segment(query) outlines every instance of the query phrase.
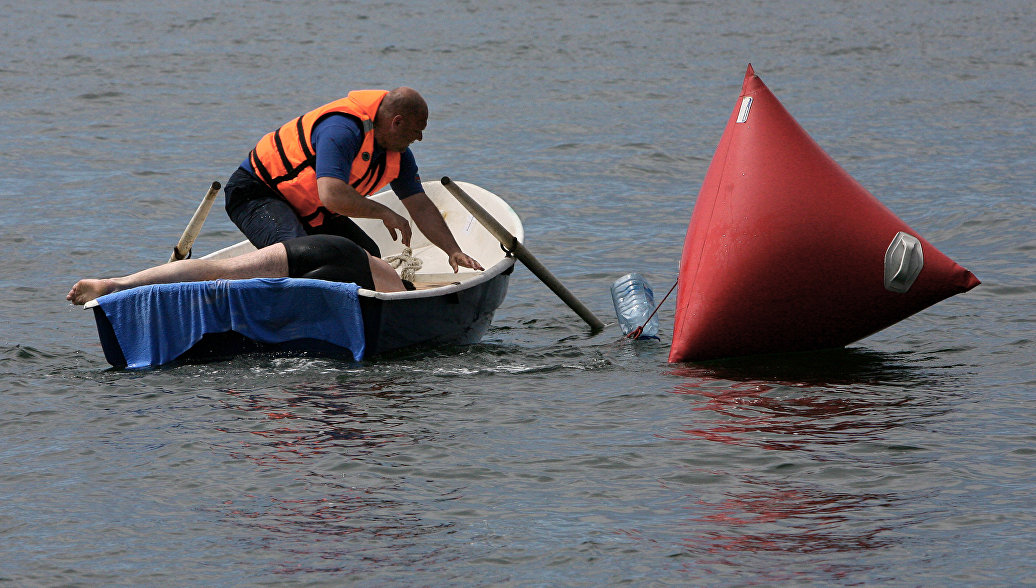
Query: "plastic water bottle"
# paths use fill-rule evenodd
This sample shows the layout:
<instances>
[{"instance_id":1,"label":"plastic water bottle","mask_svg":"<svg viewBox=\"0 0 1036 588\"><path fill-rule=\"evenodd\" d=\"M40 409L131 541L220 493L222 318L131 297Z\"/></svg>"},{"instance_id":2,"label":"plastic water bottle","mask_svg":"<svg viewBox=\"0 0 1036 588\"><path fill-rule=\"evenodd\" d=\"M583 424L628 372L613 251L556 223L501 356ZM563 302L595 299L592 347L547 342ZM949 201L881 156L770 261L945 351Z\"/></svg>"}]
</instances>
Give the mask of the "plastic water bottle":
<instances>
[{"instance_id":1,"label":"plastic water bottle","mask_svg":"<svg viewBox=\"0 0 1036 588\"><path fill-rule=\"evenodd\" d=\"M658 339L658 320L657 315L651 317L650 321L646 320L655 310L653 291L643 276L635 272L623 276L614 282L611 288L612 298L619 323L624 335L628 335L642 325L644 325L643 331L637 339Z\"/></svg>"}]
</instances>

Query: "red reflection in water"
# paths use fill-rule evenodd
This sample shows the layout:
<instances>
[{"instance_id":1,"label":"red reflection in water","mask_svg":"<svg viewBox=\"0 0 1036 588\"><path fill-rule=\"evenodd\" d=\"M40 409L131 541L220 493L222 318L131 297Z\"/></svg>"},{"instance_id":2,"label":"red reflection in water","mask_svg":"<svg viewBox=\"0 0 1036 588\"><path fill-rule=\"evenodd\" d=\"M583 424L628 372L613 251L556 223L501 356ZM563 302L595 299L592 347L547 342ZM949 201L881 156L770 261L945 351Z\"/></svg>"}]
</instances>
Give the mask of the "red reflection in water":
<instances>
[{"instance_id":1,"label":"red reflection in water","mask_svg":"<svg viewBox=\"0 0 1036 588\"><path fill-rule=\"evenodd\" d=\"M392 497L399 493L399 478L378 474L370 468L392 467L392 457L419 443L427 432L416 430L401 417L413 409L414 400L429 391L391 382L351 383L328 385L300 385L288 390L264 392L229 390L221 401L228 409L245 412L237 426L219 429L236 441L228 454L256 464L260 476L284 476L287 481L276 496L242 495L217 509L230 523L247 528L248 541L279 574L343 572L357 574L379 560L390 560L393 565L416 563L429 555L428 550L411 550L417 537L446 530L450 524L427 522L405 510L405 505ZM435 492L434 500L441 502L457 498L456 489ZM342 473L344 466L357 462L346 470L363 473L355 478Z\"/></svg>"},{"instance_id":2,"label":"red reflection in water","mask_svg":"<svg viewBox=\"0 0 1036 588\"><path fill-rule=\"evenodd\" d=\"M394 404L406 403L406 398L385 390L391 383L379 382L360 387L304 386L278 394L225 390L228 397L224 402L227 407L252 413L260 418L242 419L245 428L240 430L220 429L227 433L245 433L263 439L257 443L241 441L240 448L233 451L233 456L251 459L260 465L283 464L302 464L304 460L348 447L354 452L353 457L364 455L364 450L393 443L414 441L408 434L391 431L393 423L385 417L369 415L363 399L376 399L381 405L387 399ZM263 422L285 421L285 425L269 428Z\"/></svg>"},{"instance_id":3,"label":"red reflection in water","mask_svg":"<svg viewBox=\"0 0 1036 588\"><path fill-rule=\"evenodd\" d=\"M839 524L854 520L857 510L873 507L889 507L892 503L889 496L875 493L855 494L823 491L816 488L798 487L779 482L745 480L744 484L753 488L749 491L736 493L714 503L698 502L707 513L691 520L710 523L718 523L728 527L745 527L755 525L777 531L771 534L735 533L724 534L716 531L705 533L710 539L704 550L711 552L738 550L751 545L751 550L811 552L879 547L888 543L875 539L877 534L889 528L880 526L868 529L865 534L842 535L836 530ZM790 524L776 526L771 524L785 521Z\"/></svg>"},{"instance_id":4,"label":"red reflection in water","mask_svg":"<svg viewBox=\"0 0 1036 588\"><path fill-rule=\"evenodd\" d=\"M908 399L900 398L878 403L863 397L821 395L810 393L794 396L787 394L773 394L777 387L763 384L735 383L724 389L688 384L678 386L674 393L700 396L704 400L703 404L693 407L694 411L709 411L723 418L704 421L705 427L684 428L683 432L712 441L738 445L749 445L778 450L799 450L812 445L837 445L868 439L877 439L880 432L900 426L901 422L894 418L889 419L889 409L910 403Z\"/></svg>"},{"instance_id":5,"label":"red reflection in water","mask_svg":"<svg viewBox=\"0 0 1036 588\"><path fill-rule=\"evenodd\" d=\"M749 571L754 584L836 580L863 571L874 573L864 562L863 552L891 548L900 542L890 533L918 522L897 516L895 507L905 499L891 494L826 491L801 483L744 479L741 484L749 489L731 493L714 503L699 499L698 508L705 514L688 520L687 525L693 532L679 543L687 554L695 558L694 566L685 566L689 573L701 574L702 567L729 568Z\"/></svg>"},{"instance_id":6,"label":"red reflection in water","mask_svg":"<svg viewBox=\"0 0 1036 588\"><path fill-rule=\"evenodd\" d=\"M833 385L827 383L836 375L832 369L811 381L802 379L766 380L724 380L722 376L744 377L745 370L724 372L719 370L700 368L682 368L669 372L689 379L674 388L672 393L699 397L704 401L691 410L714 413L718 418L704 420L682 431L692 437L669 437L675 440L694 438L735 445L755 446L775 450L800 450L815 446L839 445L882 439L887 431L942 412L944 408L919 414L917 399L903 393L900 387L892 395L879 392L883 372L871 368L855 381L851 371L839 375L848 381ZM902 378L901 371L890 368L887 372Z\"/></svg>"},{"instance_id":7,"label":"red reflection in water","mask_svg":"<svg viewBox=\"0 0 1036 588\"><path fill-rule=\"evenodd\" d=\"M715 496L707 493L718 486L704 487L705 495L686 497L695 514L683 523L687 533L678 545L696 560L687 572L702 573L702 566L745 568L749 564L758 580L790 583L805 578L796 570L767 565L790 561L788 554L805 556L794 561L811 561L824 579L835 579L860 570L859 564L847 563L843 555L886 548L897 543L890 532L914 524L928 515L918 512L905 517L897 506L913 497L894 492L875 492L872 485L886 470L918 459L917 455L898 452L852 452L852 445L890 444L891 430L915 424L948 409L903 393L902 381L915 381L918 375L888 363L883 356L852 354L830 355L792 367L780 366L780 359L725 367L689 367L673 369L670 373L685 378L671 392L689 398L692 423L679 429L682 434L664 436L674 441L703 441L764 451L749 457L763 458L759 468L741 460L724 463L731 450L697 451L698 455L713 455L720 465L711 466L711 472L734 478ZM791 469L774 468L776 462L764 458L768 451L795 452ZM869 491L855 491L854 482L867 481ZM746 457L743 449L732 455ZM898 385L884 388L891 379ZM846 479L838 479L843 467Z\"/></svg>"}]
</instances>

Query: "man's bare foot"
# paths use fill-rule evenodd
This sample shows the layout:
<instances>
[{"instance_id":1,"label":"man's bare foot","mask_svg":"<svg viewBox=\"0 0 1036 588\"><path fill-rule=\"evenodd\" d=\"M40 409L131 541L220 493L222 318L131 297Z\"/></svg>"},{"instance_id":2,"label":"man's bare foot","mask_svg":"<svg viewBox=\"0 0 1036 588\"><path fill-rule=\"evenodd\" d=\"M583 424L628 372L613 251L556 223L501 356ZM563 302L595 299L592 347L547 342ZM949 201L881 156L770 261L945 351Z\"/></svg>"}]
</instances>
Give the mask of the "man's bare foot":
<instances>
[{"instance_id":1,"label":"man's bare foot","mask_svg":"<svg viewBox=\"0 0 1036 588\"><path fill-rule=\"evenodd\" d=\"M82 305L103 295L111 293L118 290L117 284L111 279L84 279L79 281L75 284L67 295L66 299L77 305Z\"/></svg>"}]
</instances>

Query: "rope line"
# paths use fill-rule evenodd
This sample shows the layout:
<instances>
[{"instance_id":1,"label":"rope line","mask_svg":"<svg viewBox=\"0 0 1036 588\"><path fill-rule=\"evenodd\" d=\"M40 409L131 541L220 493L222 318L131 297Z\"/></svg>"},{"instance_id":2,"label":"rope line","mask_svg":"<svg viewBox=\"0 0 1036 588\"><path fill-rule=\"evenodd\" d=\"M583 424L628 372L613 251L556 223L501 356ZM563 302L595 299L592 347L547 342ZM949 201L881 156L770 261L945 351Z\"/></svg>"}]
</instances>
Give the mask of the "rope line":
<instances>
[{"instance_id":1,"label":"rope line","mask_svg":"<svg viewBox=\"0 0 1036 588\"><path fill-rule=\"evenodd\" d=\"M663 298L644 322L644 323L625 336L628 339L637 339L643 332L644 327L648 324L661 307L665 301L677 286L678 279Z\"/></svg>"},{"instance_id":2,"label":"rope line","mask_svg":"<svg viewBox=\"0 0 1036 588\"><path fill-rule=\"evenodd\" d=\"M423 261L413 256L413 250L409 247L405 247L399 255L390 256L385 258L385 261L400 274L401 279L409 281L413 281L417 271L421 269L423 265Z\"/></svg>"}]
</instances>

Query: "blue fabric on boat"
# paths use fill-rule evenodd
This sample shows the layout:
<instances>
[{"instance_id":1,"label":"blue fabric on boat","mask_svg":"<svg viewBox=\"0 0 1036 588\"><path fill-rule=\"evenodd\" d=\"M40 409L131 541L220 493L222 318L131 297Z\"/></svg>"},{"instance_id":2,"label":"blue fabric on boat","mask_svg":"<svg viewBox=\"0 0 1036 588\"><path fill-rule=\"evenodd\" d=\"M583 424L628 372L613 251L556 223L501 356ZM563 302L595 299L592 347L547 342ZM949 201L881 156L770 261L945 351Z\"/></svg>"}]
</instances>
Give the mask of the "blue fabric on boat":
<instances>
[{"instance_id":1,"label":"blue fabric on boat","mask_svg":"<svg viewBox=\"0 0 1036 588\"><path fill-rule=\"evenodd\" d=\"M143 286L103 296L96 300L110 321L129 368L156 366L174 360L189 349L206 334L234 331L261 343L279 343L301 339L317 339L348 349L357 361L362 359L365 347L364 331L356 284L299 278L256 278L244 280L223 280Z\"/></svg>"}]
</instances>

